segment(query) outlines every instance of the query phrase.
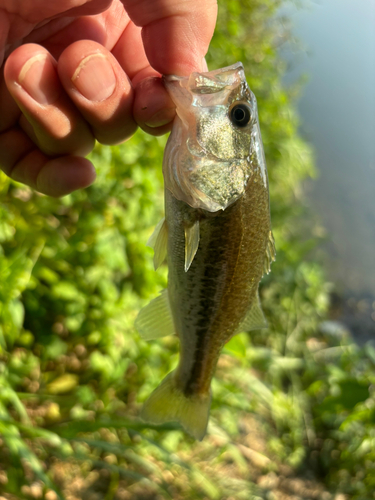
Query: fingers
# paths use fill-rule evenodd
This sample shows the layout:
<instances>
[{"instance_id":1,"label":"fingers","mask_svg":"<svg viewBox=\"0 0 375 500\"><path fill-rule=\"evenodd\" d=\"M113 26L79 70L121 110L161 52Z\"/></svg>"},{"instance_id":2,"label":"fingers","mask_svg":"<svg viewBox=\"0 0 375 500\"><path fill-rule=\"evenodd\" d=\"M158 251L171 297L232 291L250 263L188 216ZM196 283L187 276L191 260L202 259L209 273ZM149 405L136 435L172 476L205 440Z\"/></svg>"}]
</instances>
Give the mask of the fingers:
<instances>
[{"instance_id":1,"label":"fingers","mask_svg":"<svg viewBox=\"0 0 375 500\"><path fill-rule=\"evenodd\" d=\"M28 185L40 192L51 196L58 197L68 194L78 189L85 188L94 182L96 175L93 165L87 159L73 156L63 156L56 158L52 158L42 153L26 135L23 131L15 127L7 131L0 134L0 165L3 171L15 180Z\"/></svg>"},{"instance_id":2,"label":"fingers","mask_svg":"<svg viewBox=\"0 0 375 500\"><path fill-rule=\"evenodd\" d=\"M9 90L33 129L40 149L47 154L66 154L85 155L93 148L94 137L103 144L112 144L122 141L132 135L137 127L132 115L133 90L127 77L115 58L102 46L93 41L84 40L73 43L62 54L57 65L51 55L41 46L33 44L24 45L12 53L5 66L5 79Z\"/></svg>"},{"instance_id":3,"label":"fingers","mask_svg":"<svg viewBox=\"0 0 375 500\"><path fill-rule=\"evenodd\" d=\"M89 124L97 140L103 144L114 144L129 138L135 131L137 126L132 116L133 90L130 81L113 55L103 47L95 42L84 40L70 45L60 56L58 64L58 71L60 79L69 97Z\"/></svg>"},{"instance_id":4,"label":"fingers","mask_svg":"<svg viewBox=\"0 0 375 500\"><path fill-rule=\"evenodd\" d=\"M5 82L2 69L1 68L0 77L0 107L1 111L0 114L0 133L5 130L13 126L18 120L21 114L20 110L10 94Z\"/></svg>"},{"instance_id":5,"label":"fingers","mask_svg":"<svg viewBox=\"0 0 375 500\"><path fill-rule=\"evenodd\" d=\"M88 185L95 179L95 173L90 162L79 157L88 153L94 145L94 138L107 145L123 141L133 134L137 126L132 116L133 90L125 73L114 57L103 47L95 42L85 40L74 43L65 50L57 63L43 47L33 44L21 46L9 56L4 69L4 76L7 87L0 86L0 99L8 103L9 114L0 117L0 167L14 179L28 184L46 194L59 196ZM12 105L7 92L13 97L23 115Z\"/></svg>"},{"instance_id":6,"label":"fingers","mask_svg":"<svg viewBox=\"0 0 375 500\"><path fill-rule=\"evenodd\" d=\"M56 62L49 53L39 46L25 45L14 52L8 60L4 72L4 78L0 84L0 103L5 112L0 115L0 168L13 179L24 183L45 194L53 196L61 196L89 185L95 180L95 171L92 163L73 154L84 154L93 148L94 140L91 130L69 99L57 77ZM49 155L65 155L55 158Z\"/></svg>"},{"instance_id":7,"label":"fingers","mask_svg":"<svg viewBox=\"0 0 375 500\"><path fill-rule=\"evenodd\" d=\"M12 6L13 13L15 18L19 17L24 20L25 24L37 24L46 19L54 18L63 15L75 16L82 15L93 15L107 9L111 3L111 0L59 0L59 2L47 2L44 0L33 0L33 2L21 2Z\"/></svg>"},{"instance_id":8,"label":"fingers","mask_svg":"<svg viewBox=\"0 0 375 500\"><path fill-rule=\"evenodd\" d=\"M59 80L57 73L57 63L43 47L33 44L27 44L16 49L7 60L4 69L4 78L10 93L31 126L26 131L45 154L52 155L68 154L85 155L90 151L94 144L94 138L89 127L82 118L79 112L71 102Z\"/></svg>"},{"instance_id":9,"label":"fingers","mask_svg":"<svg viewBox=\"0 0 375 500\"><path fill-rule=\"evenodd\" d=\"M132 84L135 89L135 96L133 108L133 115L135 120L140 127L147 132L153 135L160 135L169 131L171 127L175 114L175 106L161 82L161 75L151 67L145 53L141 33L141 29L130 22L119 39L112 52L121 66L132 81Z\"/></svg>"},{"instance_id":10,"label":"fingers","mask_svg":"<svg viewBox=\"0 0 375 500\"><path fill-rule=\"evenodd\" d=\"M176 113L176 107L166 91L160 77L151 77L139 83L135 90L135 97L133 109L134 117L140 127L146 132L156 136L164 134L170 130Z\"/></svg>"},{"instance_id":11,"label":"fingers","mask_svg":"<svg viewBox=\"0 0 375 500\"><path fill-rule=\"evenodd\" d=\"M127 18L118 0L111 2L111 15L94 16L94 22L104 20L99 44L88 39L76 41L66 41L55 23L45 34L42 23L36 31L37 40L43 40L47 48L35 44L22 45L10 54L4 69L7 90L17 104L18 110L8 98L4 99L4 89L0 83L0 104L8 113L0 115L0 167L18 180L27 183L48 194L59 196L92 182L94 175L92 165L81 157L92 149L95 138L106 145L120 142L132 135L138 124L147 132L158 135L169 130L176 110L160 81L160 74L185 74L202 69L202 58L205 54L214 29L216 14L216 0L122 0L133 23L128 23ZM72 14L83 4L86 10L92 4L95 13L109 5L109 0L94 0L77 2L71 1ZM61 54L58 63L47 49L52 48L54 54ZM129 74L136 89L135 94L126 73ZM72 30L78 20L69 24L66 30ZM106 29L115 34L105 38ZM105 19L111 19L115 22L109 26ZM90 31L90 25L85 25L85 33ZM58 17L62 11L56 11L53 16ZM81 18L83 23L93 18ZM116 9L121 15L112 16ZM35 21L39 14L34 9ZM76 35L70 32L74 40Z\"/></svg>"},{"instance_id":12,"label":"fingers","mask_svg":"<svg viewBox=\"0 0 375 500\"><path fill-rule=\"evenodd\" d=\"M24 40L24 43L40 43L58 60L62 52L70 45L79 40L90 40L95 41L111 52L124 30L129 23L129 19L120 0L112 0L110 7L105 11L97 15L87 15L71 17L66 13L61 18L56 18L30 33ZM82 9L87 9L94 1L83 4Z\"/></svg>"},{"instance_id":13,"label":"fingers","mask_svg":"<svg viewBox=\"0 0 375 500\"><path fill-rule=\"evenodd\" d=\"M142 129L153 135L160 135L170 131L175 114L175 107L159 78L154 78L163 74L172 74L187 75L194 71L208 71L204 60L215 26L217 11L216 0L188 0L177 2L173 0L122 0L129 16L133 22L128 25L121 38L114 49L114 53L131 77L135 90L135 99L133 109L134 118ZM136 60L126 47L136 47L137 54L143 54ZM133 68L137 68L135 74L126 66L130 63Z\"/></svg>"},{"instance_id":14,"label":"fingers","mask_svg":"<svg viewBox=\"0 0 375 500\"><path fill-rule=\"evenodd\" d=\"M153 68L163 74L172 74L187 75L194 71L200 70L202 66L202 59L206 54L208 46L213 34L217 15L217 5L216 0L187 0L183 1L169 0L122 0L130 18L136 25L142 27L142 37L148 60Z\"/></svg>"}]
</instances>

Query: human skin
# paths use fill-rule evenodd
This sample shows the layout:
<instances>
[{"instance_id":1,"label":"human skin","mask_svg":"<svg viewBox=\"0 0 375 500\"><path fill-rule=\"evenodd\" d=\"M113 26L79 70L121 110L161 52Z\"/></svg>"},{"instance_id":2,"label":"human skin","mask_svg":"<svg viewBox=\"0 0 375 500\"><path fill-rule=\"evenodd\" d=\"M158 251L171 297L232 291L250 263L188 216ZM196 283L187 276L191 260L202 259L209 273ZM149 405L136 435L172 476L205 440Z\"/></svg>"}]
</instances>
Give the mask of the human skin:
<instances>
[{"instance_id":1,"label":"human skin","mask_svg":"<svg viewBox=\"0 0 375 500\"><path fill-rule=\"evenodd\" d=\"M216 0L58 0L0 0L0 167L7 175L45 194L57 197L88 186L95 180L95 168L85 157L93 148L95 139L104 144L116 144L128 139L139 126L149 134L160 135L169 131L175 114L175 108L161 82L160 74L174 74L185 75L204 69L204 58L214 30L217 11Z\"/></svg>"}]
</instances>

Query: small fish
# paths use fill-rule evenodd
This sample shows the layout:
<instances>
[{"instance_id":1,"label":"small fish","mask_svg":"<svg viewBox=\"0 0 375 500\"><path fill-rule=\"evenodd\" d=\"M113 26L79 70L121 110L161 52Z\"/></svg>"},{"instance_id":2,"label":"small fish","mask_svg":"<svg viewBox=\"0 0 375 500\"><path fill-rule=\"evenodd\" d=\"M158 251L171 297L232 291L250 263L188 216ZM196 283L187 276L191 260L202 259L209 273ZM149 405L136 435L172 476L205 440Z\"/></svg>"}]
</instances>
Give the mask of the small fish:
<instances>
[{"instance_id":1,"label":"small fish","mask_svg":"<svg viewBox=\"0 0 375 500\"><path fill-rule=\"evenodd\" d=\"M177 114L164 154L163 169L165 184L165 218L159 223L149 241L154 248L154 261L156 269L167 257L169 272L168 288L141 310L136 320L136 327L142 336L148 340L175 333L180 339L180 360L177 368L167 376L145 402L141 416L146 421L157 424L176 420L194 437L201 440L205 434L208 422L211 400L211 382L222 347L236 333L267 327L259 301L258 286L263 274L270 272L270 264L275 258L274 240L271 231L267 172L258 119L256 99L247 84L242 63L205 73L193 73L188 77L164 76L164 84L176 106Z\"/></svg>"}]
</instances>

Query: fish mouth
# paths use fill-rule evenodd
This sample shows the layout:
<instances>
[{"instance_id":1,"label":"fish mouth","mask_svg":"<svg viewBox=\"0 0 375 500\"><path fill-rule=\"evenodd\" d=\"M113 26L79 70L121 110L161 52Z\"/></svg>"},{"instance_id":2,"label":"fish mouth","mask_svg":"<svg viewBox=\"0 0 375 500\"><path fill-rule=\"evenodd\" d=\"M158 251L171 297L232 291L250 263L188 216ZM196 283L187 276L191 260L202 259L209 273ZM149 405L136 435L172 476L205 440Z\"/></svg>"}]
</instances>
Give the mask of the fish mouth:
<instances>
[{"instance_id":1,"label":"fish mouth","mask_svg":"<svg viewBox=\"0 0 375 500\"><path fill-rule=\"evenodd\" d=\"M189 76L167 75L163 75L162 80L169 91L168 86L177 82L185 82L184 86L195 93L213 93L218 92L224 88L226 88L239 80L245 80L244 69L243 65L240 61L235 64L215 70L203 72L194 72Z\"/></svg>"}]
</instances>

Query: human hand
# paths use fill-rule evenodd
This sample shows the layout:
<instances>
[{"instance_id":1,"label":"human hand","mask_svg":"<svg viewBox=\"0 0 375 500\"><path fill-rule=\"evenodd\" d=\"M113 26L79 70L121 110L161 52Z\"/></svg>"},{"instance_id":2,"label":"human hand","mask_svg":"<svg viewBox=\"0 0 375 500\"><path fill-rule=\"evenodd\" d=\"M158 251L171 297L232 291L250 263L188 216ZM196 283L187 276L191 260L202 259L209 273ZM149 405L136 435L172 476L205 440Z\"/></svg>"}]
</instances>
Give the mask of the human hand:
<instances>
[{"instance_id":1,"label":"human hand","mask_svg":"<svg viewBox=\"0 0 375 500\"><path fill-rule=\"evenodd\" d=\"M61 196L91 184L95 178L94 166L84 156L92 150L96 139L103 144L114 144L124 141L134 133L138 125L148 133L159 135L169 131L175 114L175 108L161 82L160 74L187 74L202 69L202 60L207 51L216 21L216 0L60 0L56 3L49 0L0 0L0 65L2 70L0 78L0 168L12 178L50 196Z\"/></svg>"}]
</instances>

